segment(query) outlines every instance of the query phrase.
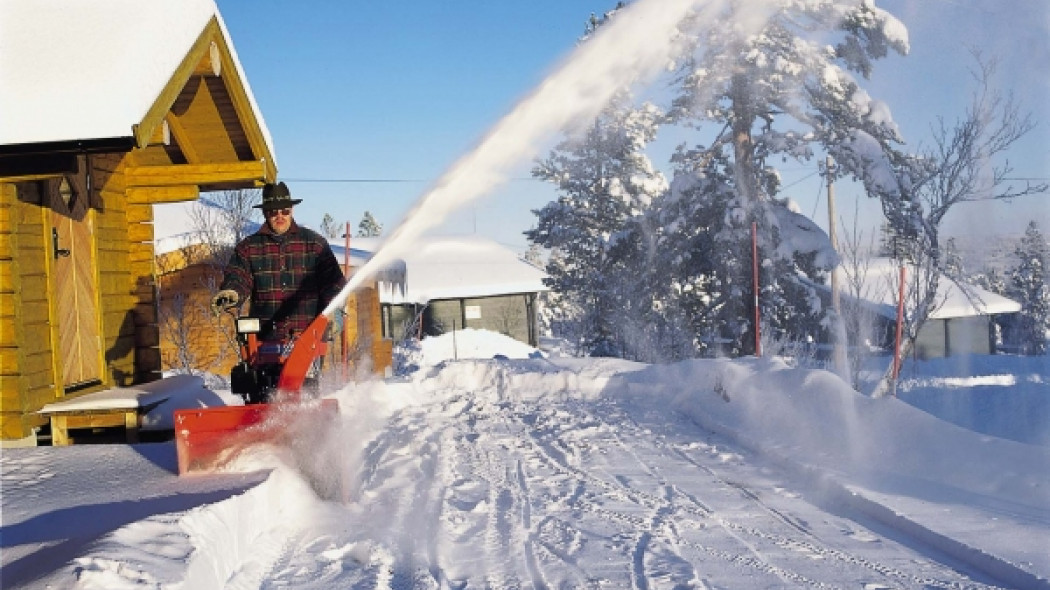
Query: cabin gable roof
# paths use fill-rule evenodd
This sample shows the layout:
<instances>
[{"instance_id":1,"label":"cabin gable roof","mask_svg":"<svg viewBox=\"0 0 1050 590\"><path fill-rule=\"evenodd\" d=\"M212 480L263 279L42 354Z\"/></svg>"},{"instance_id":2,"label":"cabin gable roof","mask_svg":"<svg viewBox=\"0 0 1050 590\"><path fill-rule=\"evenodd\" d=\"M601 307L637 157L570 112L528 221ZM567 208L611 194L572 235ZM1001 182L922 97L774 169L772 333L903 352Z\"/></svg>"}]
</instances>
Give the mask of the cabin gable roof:
<instances>
[{"instance_id":1,"label":"cabin gable roof","mask_svg":"<svg viewBox=\"0 0 1050 590\"><path fill-rule=\"evenodd\" d=\"M4 23L4 34L0 36L0 108L5 114L0 123L0 158L59 152L128 151L138 147L135 166L205 165L250 163L262 168L262 178L245 179L241 173L232 174L230 180L201 185L201 190L243 188L276 178L276 165L271 138L220 16L212 0L142 1L136 0L94 0L88 3L53 0L6 0L0 4L0 22Z\"/></svg>"}]
</instances>

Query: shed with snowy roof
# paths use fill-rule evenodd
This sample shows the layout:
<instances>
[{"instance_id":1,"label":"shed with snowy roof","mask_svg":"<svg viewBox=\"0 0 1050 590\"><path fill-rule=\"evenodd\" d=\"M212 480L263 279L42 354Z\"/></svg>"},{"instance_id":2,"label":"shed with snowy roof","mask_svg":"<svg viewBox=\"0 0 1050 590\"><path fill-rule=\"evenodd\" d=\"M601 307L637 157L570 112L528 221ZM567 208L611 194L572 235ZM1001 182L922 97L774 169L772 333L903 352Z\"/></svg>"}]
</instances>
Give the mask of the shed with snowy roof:
<instances>
[{"instance_id":1,"label":"shed with snowy roof","mask_svg":"<svg viewBox=\"0 0 1050 590\"><path fill-rule=\"evenodd\" d=\"M403 254L404 280L402 284L380 281L380 300L382 304L384 333L397 340L404 336L438 335L462 328L484 329L504 334L532 346L538 346L536 298L549 289L543 283L546 273L524 261L512 250L490 239L475 235L466 236L422 238L410 251ZM359 248L375 247L363 240L358 240Z\"/></svg>"},{"instance_id":2,"label":"shed with snowy roof","mask_svg":"<svg viewBox=\"0 0 1050 590\"><path fill-rule=\"evenodd\" d=\"M151 381L160 377L153 234L153 204L194 200L202 191L256 187L277 177L272 142L218 10L212 0L93 0L85 3L60 0L6 0L0 4L0 59L0 316L0 437L5 440L30 437L47 419L36 411L53 401Z\"/></svg>"},{"instance_id":3,"label":"shed with snowy roof","mask_svg":"<svg viewBox=\"0 0 1050 590\"><path fill-rule=\"evenodd\" d=\"M971 354L994 354L998 349L997 320L1020 311L1021 307L1019 303L976 286L957 283L943 276L939 280L933 310L917 336L913 351L919 358L932 358ZM900 270L899 262L886 258L877 258L870 261L851 278L845 281L851 286L844 287L843 296L844 305L851 305L872 316L875 344L890 347L895 330ZM914 276L914 267L905 267L905 281Z\"/></svg>"}]
</instances>

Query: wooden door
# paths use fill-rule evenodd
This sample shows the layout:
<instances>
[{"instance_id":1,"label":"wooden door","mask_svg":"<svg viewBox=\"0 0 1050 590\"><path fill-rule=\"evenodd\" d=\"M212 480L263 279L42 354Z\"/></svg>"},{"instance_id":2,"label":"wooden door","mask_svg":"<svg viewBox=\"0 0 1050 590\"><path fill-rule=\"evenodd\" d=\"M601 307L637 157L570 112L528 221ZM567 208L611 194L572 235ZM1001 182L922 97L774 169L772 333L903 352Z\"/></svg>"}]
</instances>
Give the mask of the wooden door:
<instances>
[{"instance_id":1,"label":"wooden door","mask_svg":"<svg viewBox=\"0 0 1050 590\"><path fill-rule=\"evenodd\" d=\"M50 202L50 232L49 241L52 272L51 298L58 337L57 357L60 373L59 377L65 391L100 383L102 375L102 348L100 334L98 282L93 231L94 215L89 205L88 188L81 175L71 176L48 182L47 198Z\"/></svg>"}]
</instances>

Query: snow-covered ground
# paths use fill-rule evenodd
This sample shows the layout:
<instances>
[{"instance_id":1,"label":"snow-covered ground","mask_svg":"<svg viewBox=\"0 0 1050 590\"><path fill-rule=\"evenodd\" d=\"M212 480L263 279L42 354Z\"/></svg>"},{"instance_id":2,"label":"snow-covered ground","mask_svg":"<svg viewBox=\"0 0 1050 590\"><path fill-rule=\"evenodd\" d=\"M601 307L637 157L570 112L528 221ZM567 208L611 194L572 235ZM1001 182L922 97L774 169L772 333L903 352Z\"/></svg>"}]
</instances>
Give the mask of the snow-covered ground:
<instances>
[{"instance_id":1,"label":"snow-covered ground","mask_svg":"<svg viewBox=\"0 0 1050 590\"><path fill-rule=\"evenodd\" d=\"M957 426L896 399L874 400L854 392L831 373L790 367L780 359L700 360L657 367L606 359L551 358L496 334L466 330L452 337L426 339L407 364L417 369L402 377L348 384L330 395L340 403L342 420L325 433L308 426L289 446L246 448L220 472L177 478L173 443L2 450L2 588L440 588L598 587L613 588L1050 588L1050 424L1050 372L1046 358L983 357L966 367L944 361L908 365L900 394L916 405L948 413Z\"/></svg>"}]
</instances>

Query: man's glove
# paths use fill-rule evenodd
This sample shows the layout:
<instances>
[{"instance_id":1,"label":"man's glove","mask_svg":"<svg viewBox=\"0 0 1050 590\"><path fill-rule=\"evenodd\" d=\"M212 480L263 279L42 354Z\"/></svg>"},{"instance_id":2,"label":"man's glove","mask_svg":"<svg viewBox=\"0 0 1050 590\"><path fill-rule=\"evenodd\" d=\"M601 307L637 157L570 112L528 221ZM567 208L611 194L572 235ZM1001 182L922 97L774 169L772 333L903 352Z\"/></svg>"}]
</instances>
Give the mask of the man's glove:
<instances>
[{"instance_id":1,"label":"man's glove","mask_svg":"<svg viewBox=\"0 0 1050 590\"><path fill-rule=\"evenodd\" d=\"M239 294L235 291L230 289L226 289L218 292L213 298L211 303L212 311L216 315L229 308L236 306L239 301Z\"/></svg>"}]
</instances>

